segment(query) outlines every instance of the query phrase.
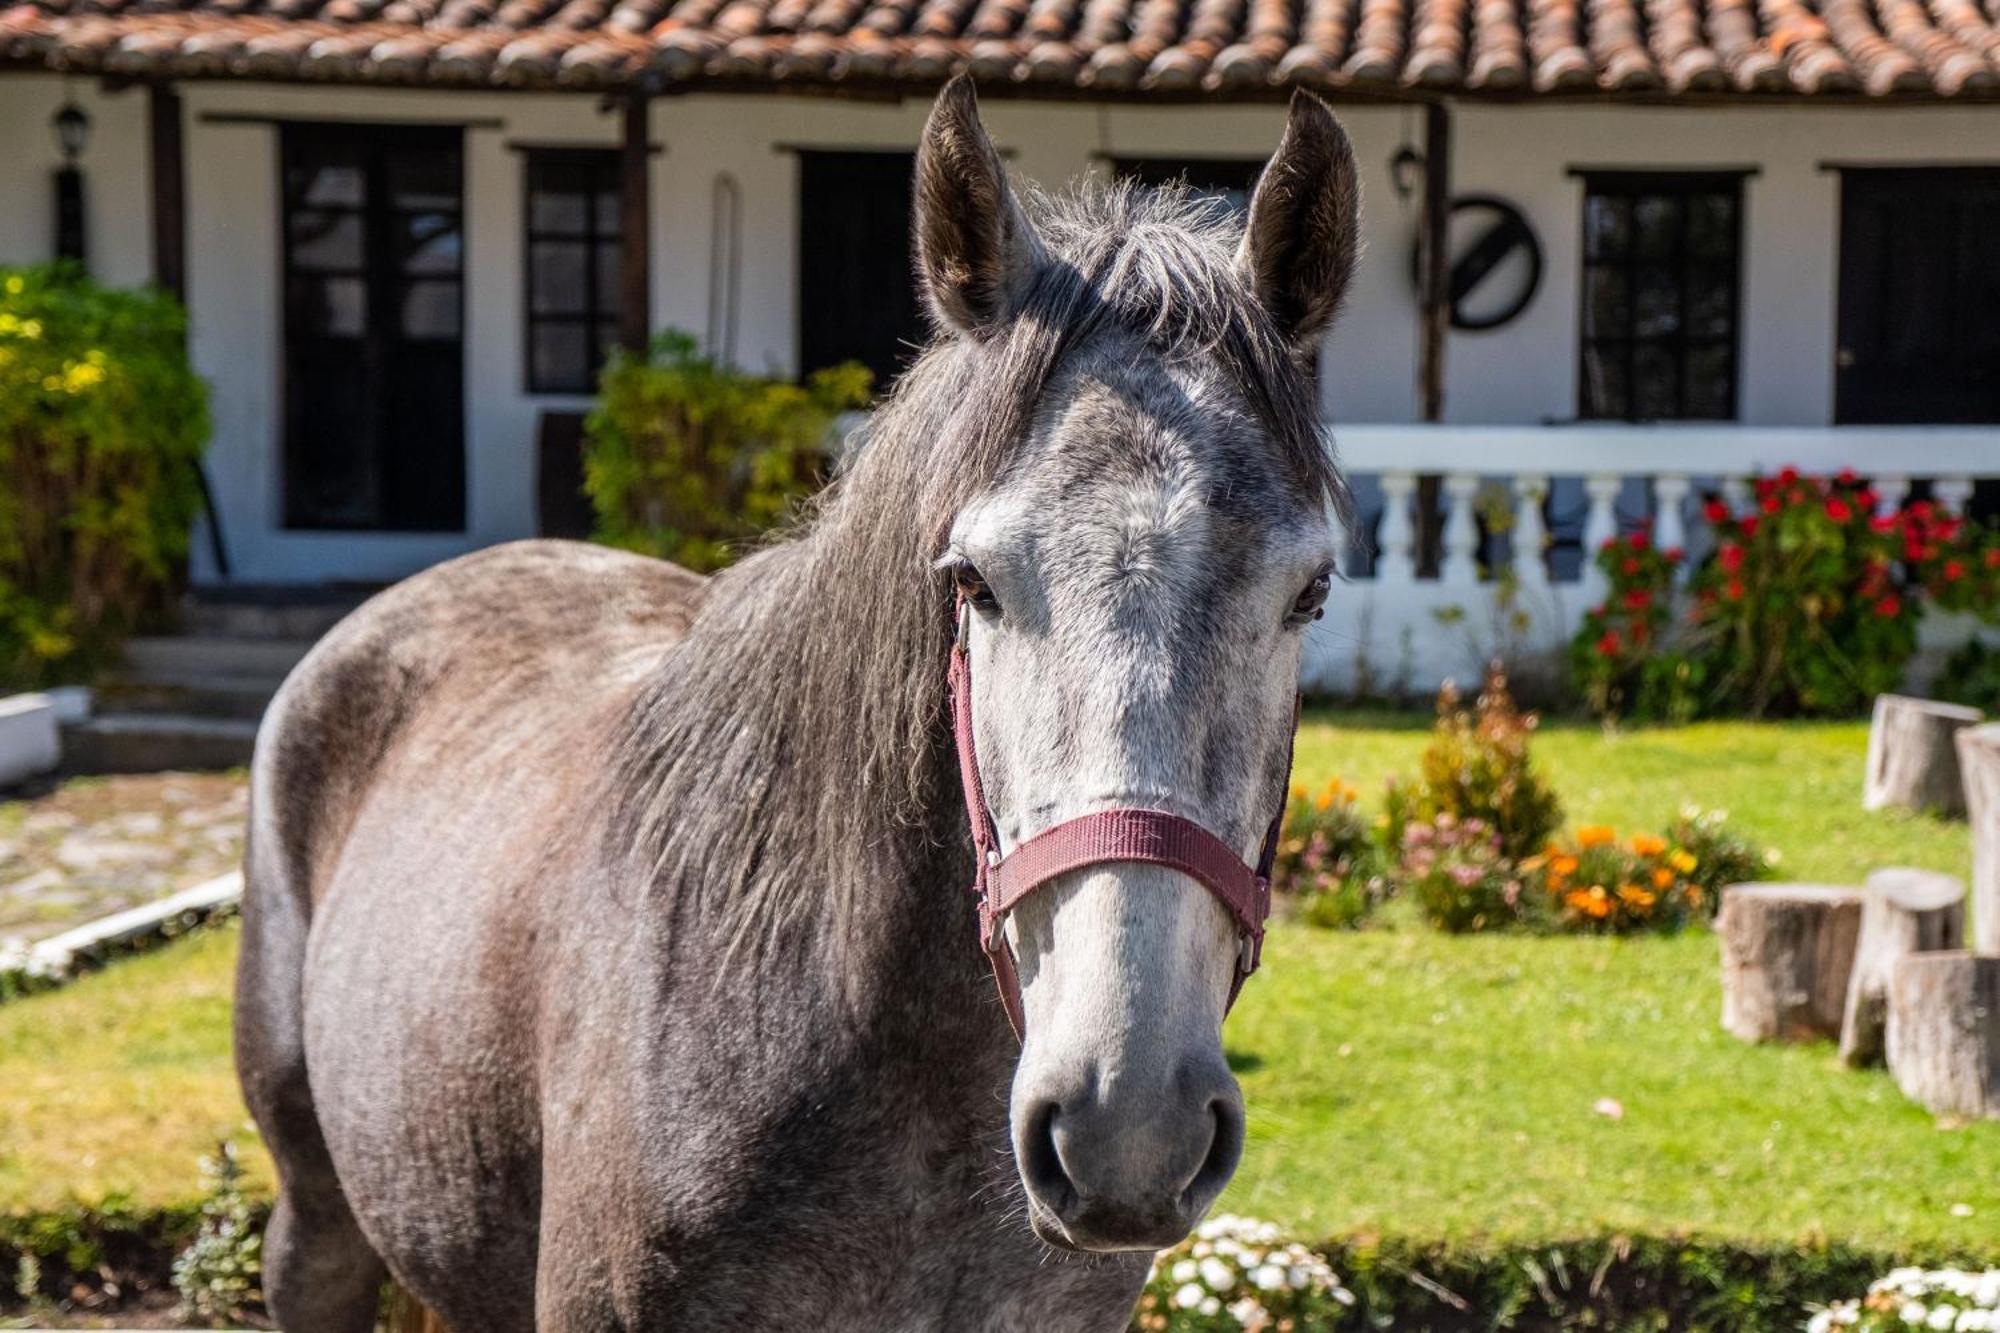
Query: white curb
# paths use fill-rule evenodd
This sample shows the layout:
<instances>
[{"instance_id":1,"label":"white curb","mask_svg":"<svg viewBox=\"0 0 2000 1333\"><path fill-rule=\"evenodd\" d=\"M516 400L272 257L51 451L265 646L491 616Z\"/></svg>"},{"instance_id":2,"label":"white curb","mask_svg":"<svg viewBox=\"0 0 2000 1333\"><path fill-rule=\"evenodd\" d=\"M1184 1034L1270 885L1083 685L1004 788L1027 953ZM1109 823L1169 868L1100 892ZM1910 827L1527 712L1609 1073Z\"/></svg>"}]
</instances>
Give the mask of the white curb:
<instances>
[{"instance_id":1,"label":"white curb","mask_svg":"<svg viewBox=\"0 0 2000 1333\"><path fill-rule=\"evenodd\" d=\"M66 972L75 956L88 953L107 945L122 943L149 934L174 917L191 912L205 914L240 899L242 891L242 873L232 872L161 899L92 921L55 936L35 942L28 949L29 960L56 973Z\"/></svg>"}]
</instances>

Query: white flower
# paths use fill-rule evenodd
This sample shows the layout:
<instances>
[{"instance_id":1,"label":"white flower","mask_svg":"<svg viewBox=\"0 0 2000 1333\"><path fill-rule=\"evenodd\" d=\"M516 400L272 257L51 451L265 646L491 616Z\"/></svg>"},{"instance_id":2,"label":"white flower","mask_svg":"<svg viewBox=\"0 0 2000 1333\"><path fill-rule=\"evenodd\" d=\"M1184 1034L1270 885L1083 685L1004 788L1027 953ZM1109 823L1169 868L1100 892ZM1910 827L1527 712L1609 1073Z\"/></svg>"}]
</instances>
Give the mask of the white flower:
<instances>
[{"instance_id":1,"label":"white flower","mask_svg":"<svg viewBox=\"0 0 2000 1333\"><path fill-rule=\"evenodd\" d=\"M1209 1294L1199 1285L1192 1282L1180 1287L1174 1294L1173 1303L1176 1307L1183 1309L1196 1309Z\"/></svg>"},{"instance_id":2,"label":"white flower","mask_svg":"<svg viewBox=\"0 0 2000 1333\"><path fill-rule=\"evenodd\" d=\"M1228 1306L1228 1311L1248 1333L1258 1333L1269 1326L1271 1319L1268 1311L1252 1297L1246 1296Z\"/></svg>"},{"instance_id":3,"label":"white flower","mask_svg":"<svg viewBox=\"0 0 2000 1333\"><path fill-rule=\"evenodd\" d=\"M1191 1259L1182 1259L1174 1264L1171 1270L1171 1280L1178 1284L1185 1284L1196 1280L1199 1270L1197 1263Z\"/></svg>"},{"instance_id":4,"label":"white flower","mask_svg":"<svg viewBox=\"0 0 2000 1333\"><path fill-rule=\"evenodd\" d=\"M1900 1318L1906 1325L1919 1326L1925 1324L1928 1316L1928 1308L1919 1301L1908 1301L1901 1307Z\"/></svg>"},{"instance_id":5,"label":"white flower","mask_svg":"<svg viewBox=\"0 0 2000 1333\"><path fill-rule=\"evenodd\" d=\"M1955 1307L1941 1304L1932 1308L1927 1323L1929 1328L1947 1333L1956 1325L1958 1311Z\"/></svg>"},{"instance_id":6,"label":"white flower","mask_svg":"<svg viewBox=\"0 0 2000 1333\"><path fill-rule=\"evenodd\" d=\"M1212 1296L1202 1301L1198 1309L1201 1315L1212 1317L1219 1313L1222 1308L1220 1300Z\"/></svg>"},{"instance_id":7,"label":"white flower","mask_svg":"<svg viewBox=\"0 0 2000 1333\"><path fill-rule=\"evenodd\" d=\"M1227 1292L1234 1287L1237 1279L1236 1270L1224 1261L1212 1257L1199 1261L1200 1280L1212 1291L1220 1293Z\"/></svg>"},{"instance_id":8,"label":"white flower","mask_svg":"<svg viewBox=\"0 0 2000 1333\"><path fill-rule=\"evenodd\" d=\"M1264 1264L1252 1270L1248 1276L1252 1285L1262 1291L1276 1291L1286 1286L1286 1272L1272 1264Z\"/></svg>"}]
</instances>

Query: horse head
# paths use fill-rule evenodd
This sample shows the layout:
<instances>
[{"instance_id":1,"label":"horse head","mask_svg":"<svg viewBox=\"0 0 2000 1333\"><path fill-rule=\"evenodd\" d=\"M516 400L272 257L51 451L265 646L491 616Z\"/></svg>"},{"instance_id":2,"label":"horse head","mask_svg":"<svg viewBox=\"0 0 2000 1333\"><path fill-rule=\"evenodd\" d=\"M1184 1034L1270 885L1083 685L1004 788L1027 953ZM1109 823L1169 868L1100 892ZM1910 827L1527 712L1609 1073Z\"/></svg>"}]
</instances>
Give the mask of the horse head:
<instances>
[{"instance_id":1,"label":"horse head","mask_svg":"<svg viewBox=\"0 0 2000 1333\"><path fill-rule=\"evenodd\" d=\"M1333 581L1335 540L1328 509L1340 486L1318 432L1309 364L1353 272L1358 218L1355 170L1348 141L1324 103L1301 93L1242 223L1186 194L1120 194L1096 223L1019 204L963 78L939 96L918 151L915 222L919 277L942 335L978 344L992 374L1004 375L1040 344L1046 377L1002 468L952 517L937 563L955 585L977 782L1001 856L1068 822L1110 810L1155 812L1202 831L1253 866L1286 792L1304 627L1317 616ZM1161 1248L1181 1239L1229 1181L1242 1151L1245 1109L1222 1049L1221 1026L1249 946L1242 922L1205 884L1172 863L1106 860L1050 876L999 920L1007 963L1017 971L1023 1043L1011 1090L1011 1136L1035 1231L1054 1245L1093 1252Z\"/></svg>"}]
</instances>

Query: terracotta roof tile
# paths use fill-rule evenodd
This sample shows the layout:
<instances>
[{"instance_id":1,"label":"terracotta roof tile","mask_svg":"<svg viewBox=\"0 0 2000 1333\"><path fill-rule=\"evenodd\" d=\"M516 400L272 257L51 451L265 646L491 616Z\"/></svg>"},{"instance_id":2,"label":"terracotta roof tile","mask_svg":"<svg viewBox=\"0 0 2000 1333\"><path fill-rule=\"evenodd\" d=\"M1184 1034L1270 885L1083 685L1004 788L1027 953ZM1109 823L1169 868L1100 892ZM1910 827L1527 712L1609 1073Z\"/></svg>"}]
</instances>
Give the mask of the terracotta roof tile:
<instances>
[{"instance_id":1,"label":"terracotta roof tile","mask_svg":"<svg viewBox=\"0 0 2000 1333\"><path fill-rule=\"evenodd\" d=\"M143 77L216 77L655 91L764 85L922 93L961 68L992 86L1035 94L1271 100L1293 85L1356 95L1623 96L1650 100L1704 95L2000 100L2000 0L14 0L0 0L0 64Z\"/></svg>"}]
</instances>

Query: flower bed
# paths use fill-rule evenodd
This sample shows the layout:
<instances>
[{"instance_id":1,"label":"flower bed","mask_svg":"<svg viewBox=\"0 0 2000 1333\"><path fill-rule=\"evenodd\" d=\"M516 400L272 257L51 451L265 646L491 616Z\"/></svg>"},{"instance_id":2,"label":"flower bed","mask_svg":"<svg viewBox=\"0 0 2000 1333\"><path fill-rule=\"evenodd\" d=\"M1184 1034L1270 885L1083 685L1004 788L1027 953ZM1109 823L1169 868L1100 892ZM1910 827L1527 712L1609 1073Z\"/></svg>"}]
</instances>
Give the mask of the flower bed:
<instances>
[{"instance_id":1,"label":"flower bed","mask_svg":"<svg viewBox=\"0 0 2000 1333\"><path fill-rule=\"evenodd\" d=\"M1944 1333L1987 1333L2000 1329L2000 1269L1969 1271L1958 1269L1928 1270L1905 1266L1872 1283L1866 1295L1855 1300L1836 1301L1814 1314L1808 1325L1809 1333L1829 1333L1833 1330L1851 1328L1864 1333L1904 1333L1908 1330L1940 1330Z\"/></svg>"}]
</instances>

